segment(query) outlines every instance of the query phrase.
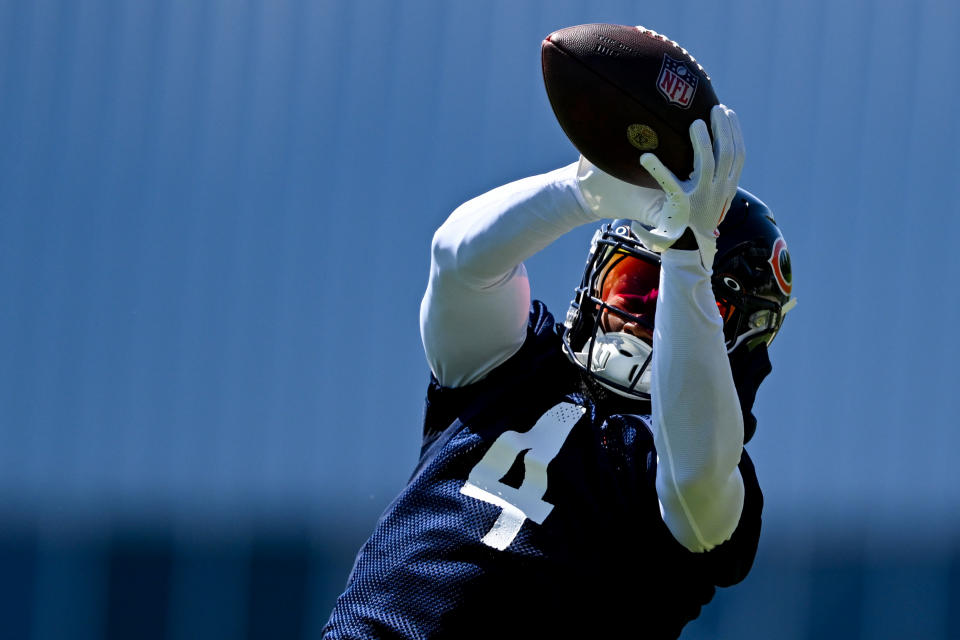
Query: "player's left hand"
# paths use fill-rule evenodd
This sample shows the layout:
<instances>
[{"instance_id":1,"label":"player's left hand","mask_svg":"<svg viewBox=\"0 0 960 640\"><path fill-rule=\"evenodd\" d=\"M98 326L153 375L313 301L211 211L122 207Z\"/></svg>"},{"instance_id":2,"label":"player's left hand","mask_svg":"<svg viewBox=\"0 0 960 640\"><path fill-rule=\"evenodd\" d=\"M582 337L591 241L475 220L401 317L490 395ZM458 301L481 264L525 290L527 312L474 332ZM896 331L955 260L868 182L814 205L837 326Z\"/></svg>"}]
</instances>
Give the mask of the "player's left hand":
<instances>
[{"instance_id":1,"label":"player's left hand","mask_svg":"<svg viewBox=\"0 0 960 640\"><path fill-rule=\"evenodd\" d=\"M680 224L690 228L696 239L705 268L710 269L716 250L717 228L727 211L736 192L745 158L745 149L741 129L735 112L723 105L715 105L711 111L711 126L713 133L713 144L704 120L696 120L690 127L690 136L694 152L694 169L687 181L680 181L654 154L646 153L640 157L641 164L657 181L667 196L659 218L675 222L673 226ZM646 232L654 236L647 239L661 248L666 248L680 236L673 230L672 239L654 229ZM643 241L645 230L634 228Z\"/></svg>"},{"instance_id":2,"label":"player's left hand","mask_svg":"<svg viewBox=\"0 0 960 640\"><path fill-rule=\"evenodd\" d=\"M578 166L577 177L579 189L585 203L598 219L626 219L635 220L645 223L657 219L665 198L663 191L656 187L642 187L621 180L602 171L581 154ZM682 233L684 226L677 230Z\"/></svg>"}]
</instances>

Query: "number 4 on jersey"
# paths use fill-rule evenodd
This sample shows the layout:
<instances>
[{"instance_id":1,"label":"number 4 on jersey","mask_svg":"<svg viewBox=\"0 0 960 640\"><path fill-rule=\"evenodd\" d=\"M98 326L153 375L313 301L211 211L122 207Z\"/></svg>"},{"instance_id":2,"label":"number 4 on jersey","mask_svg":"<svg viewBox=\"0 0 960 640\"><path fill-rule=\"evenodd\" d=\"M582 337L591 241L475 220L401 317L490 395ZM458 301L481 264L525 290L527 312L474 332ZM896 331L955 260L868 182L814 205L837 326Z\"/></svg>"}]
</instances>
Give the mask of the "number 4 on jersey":
<instances>
[{"instance_id":1,"label":"number 4 on jersey","mask_svg":"<svg viewBox=\"0 0 960 640\"><path fill-rule=\"evenodd\" d=\"M499 550L505 550L515 538L527 518L541 525L554 506L543 500L547 487L547 467L560 450L573 427L585 413L586 408L564 401L542 415L530 430L525 432L507 431L499 436L484 456L472 469L460 493L498 506L503 510L491 529L482 539L482 543ZM525 452L524 459L524 480L516 489L501 482L521 452Z\"/></svg>"}]
</instances>

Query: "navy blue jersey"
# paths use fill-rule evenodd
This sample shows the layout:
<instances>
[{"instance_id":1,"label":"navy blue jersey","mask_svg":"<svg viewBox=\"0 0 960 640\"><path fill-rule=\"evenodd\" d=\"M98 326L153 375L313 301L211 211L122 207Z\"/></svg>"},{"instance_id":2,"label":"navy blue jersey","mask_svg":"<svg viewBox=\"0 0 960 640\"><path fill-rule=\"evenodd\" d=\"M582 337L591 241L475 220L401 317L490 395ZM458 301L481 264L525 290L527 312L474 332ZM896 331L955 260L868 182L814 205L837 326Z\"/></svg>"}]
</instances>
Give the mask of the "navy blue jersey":
<instances>
[{"instance_id":1,"label":"navy blue jersey","mask_svg":"<svg viewBox=\"0 0 960 640\"><path fill-rule=\"evenodd\" d=\"M742 581L752 565L759 537L762 497L750 459L744 452L740 465L746 491L743 515L731 539L707 553L692 553L675 540L661 519L655 485L656 455L647 417L623 410L644 408L636 403L596 399L562 351L552 317L541 302L533 302L525 345L517 354L479 383L456 389L442 388L434 378L428 390L423 447L419 463L405 490L390 504L358 555L352 573L324 631L324 638L543 638L598 637L674 638L712 597L716 588Z\"/></svg>"}]
</instances>

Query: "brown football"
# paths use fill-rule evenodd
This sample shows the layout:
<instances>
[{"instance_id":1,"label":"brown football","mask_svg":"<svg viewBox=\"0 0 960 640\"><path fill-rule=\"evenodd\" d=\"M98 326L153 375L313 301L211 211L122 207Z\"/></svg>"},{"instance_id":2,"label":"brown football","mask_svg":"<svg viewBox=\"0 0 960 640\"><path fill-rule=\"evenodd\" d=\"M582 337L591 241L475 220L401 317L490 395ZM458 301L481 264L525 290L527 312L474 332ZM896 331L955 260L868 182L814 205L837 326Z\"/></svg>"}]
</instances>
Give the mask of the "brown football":
<instances>
[{"instance_id":1,"label":"brown football","mask_svg":"<svg viewBox=\"0 0 960 640\"><path fill-rule=\"evenodd\" d=\"M682 47L664 36L645 28L611 24L588 24L561 29L547 36L542 45L542 65L546 90L554 112L563 130L579 152L603 171L632 184L655 187L658 183L639 165L639 157L646 152L655 153L680 180L686 180L693 169L693 153L688 127L697 119L703 119L709 126L711 109L718 101L709 77L701 65Z\"/></svg>"}]
</instances>

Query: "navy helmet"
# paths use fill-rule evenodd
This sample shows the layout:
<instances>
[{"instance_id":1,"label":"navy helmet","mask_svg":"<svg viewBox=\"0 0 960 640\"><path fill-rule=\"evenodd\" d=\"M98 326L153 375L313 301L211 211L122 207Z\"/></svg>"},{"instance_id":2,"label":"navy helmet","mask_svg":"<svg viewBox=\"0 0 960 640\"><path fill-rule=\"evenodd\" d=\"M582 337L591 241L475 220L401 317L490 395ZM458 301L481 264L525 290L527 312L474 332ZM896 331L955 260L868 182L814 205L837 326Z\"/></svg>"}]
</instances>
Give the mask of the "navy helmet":
<instances>
[{"instance_id":1,"label":"navy helmet","mask_svg":"<svg viewBox=\"0 0 960 640\"><path fill-rule=\"evenodd\" d=\"M652 352L650 342L625 332L604 330L614 324L635 323L640 328L633 333L652 333L660 267L659 254L645 247L632 229L632 220L615 220L600 227L593 237L583 275L567 313L561 333L565 350L572 361L606 388L626 397L649 400L650 367ZM768 206L746 190L740 188L721 224L713 268L712 285L723 327L728 354L743 346L748 351L761 344L769 345L781 327L785 313L793 306L791 263L786 243ZM611 313L619 322L610 323Z\"/></svg>"}]
</instances>

